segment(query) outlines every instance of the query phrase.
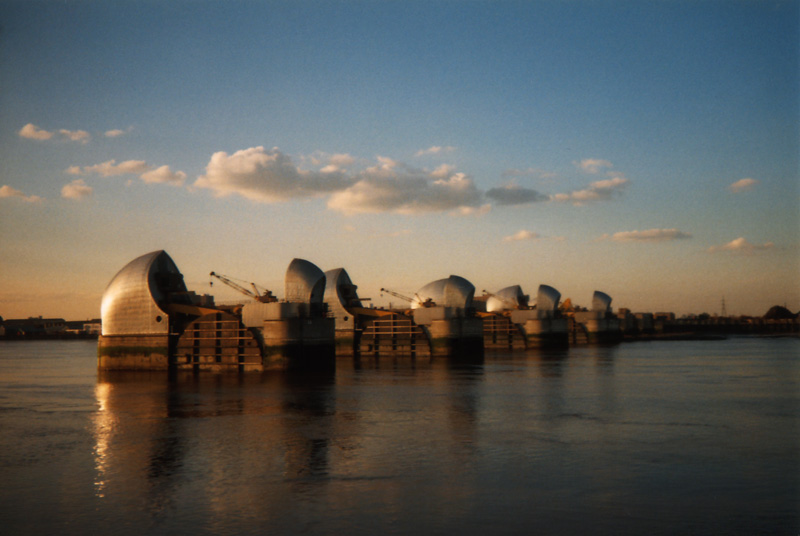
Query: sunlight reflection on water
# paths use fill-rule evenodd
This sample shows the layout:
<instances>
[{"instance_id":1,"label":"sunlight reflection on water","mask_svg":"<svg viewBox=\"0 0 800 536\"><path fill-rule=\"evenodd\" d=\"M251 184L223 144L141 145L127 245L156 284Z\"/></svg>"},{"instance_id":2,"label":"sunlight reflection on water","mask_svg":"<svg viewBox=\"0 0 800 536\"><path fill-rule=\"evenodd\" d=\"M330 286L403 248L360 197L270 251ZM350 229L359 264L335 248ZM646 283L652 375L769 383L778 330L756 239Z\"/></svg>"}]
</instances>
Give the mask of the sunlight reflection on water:
<instances>
[{"instance_id":1,"label":"sunlight reflection on water","mask_svg":"<svg viewBox=\"0 0 800 536\"><path fill-rule=\"evenodd\" d=\"M125 534L184 532L207 534L311 533L316 534L539 532L565 534L636 534L797 532L800 464L797 339L735 339L711 342L634 343L613 347L580 347L561 352L487 354L483 364L404 359L338 360L336 373L310 376L276 373L240 375L166 375L158 373L96 373L93 343L17 343L0 346L0 474L5 485L0 495L0 517L12 533Z\"/></svg>"}]
</instances>

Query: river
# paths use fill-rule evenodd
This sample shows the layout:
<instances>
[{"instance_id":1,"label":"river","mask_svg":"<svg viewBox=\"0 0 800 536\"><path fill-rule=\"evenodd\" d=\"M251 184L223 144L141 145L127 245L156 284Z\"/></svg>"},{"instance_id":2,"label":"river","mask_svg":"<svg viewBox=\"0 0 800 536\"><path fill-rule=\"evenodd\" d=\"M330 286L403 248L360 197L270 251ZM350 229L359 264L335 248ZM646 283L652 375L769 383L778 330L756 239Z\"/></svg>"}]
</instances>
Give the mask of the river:
<instances>
[{"instance_id":1,"label":"river","mask_svg":"<svg viewBox=\"0 0 800 536\"><path fill-rule=\"evenodd\" d=\"M273 373L236 375L97 374L94 341L0 342L0 533L9 535L272 534L591 534L706 535L800 534L800 338L733 337L722 341L653 341L545 352L488 352L482 364L407 358L371 360L338 359L336 373L316 376Z\"/></svg>"}]
</instances>

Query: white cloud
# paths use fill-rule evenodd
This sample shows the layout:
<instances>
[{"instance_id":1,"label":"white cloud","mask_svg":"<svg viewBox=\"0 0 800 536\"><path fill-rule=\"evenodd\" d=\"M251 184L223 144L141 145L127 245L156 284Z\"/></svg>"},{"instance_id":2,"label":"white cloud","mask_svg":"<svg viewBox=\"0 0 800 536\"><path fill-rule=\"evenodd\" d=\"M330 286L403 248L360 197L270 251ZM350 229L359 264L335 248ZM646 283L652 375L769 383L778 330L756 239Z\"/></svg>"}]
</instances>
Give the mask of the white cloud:
<instances>
[{"instance_id":1,"label":"white cloud","mask_svg":"<svg viewBox=\"0 0 800 536\"><path fill-rule=\"evenodd\" d=\"M231 155L221 151L213 154L206 168L206 174L198 178L194 183L194 187L211 189L218 196L238 195L254 201L267 203L285 201L294 198L312 197L344 189L354 181L345 174L333 168L328 168L325 172L301 170L292 162L291 158L274 148L268 152L261 146L238 151Z\"/></svg>"},{"instance_id":2,"label":"white cloud","mask_svg":"<svg viewBox=\"0 0 800 536\"><path fill-rule=\"evenodd\" d=\"M146 172L152 169L145 161L133 160L125 161L117 164L115 159L103 163L90 166L84 166L80 172L84 174L96 174L105 177L129 174L134 174L138 175ZM66 172L72 174L77 174L77 166L71 166Z\"/></svg>"},{"instance_id":3,"label":"white cloud","mask_svg":"<svg viewBox=\"0 0 800 536\"><path fill-rule=\"evenodd\" d=\"M445 178L438 178L429 173L406 168L389 159L380 159L381 165L370 168L360 174L356 183L344 190L334 193L328 201L328 207L346 214L363 213L393 212L403 214L414 214L428 212L437 212L474 207L478 207L482 196L471 179L462 173L454 173Z\"/></svg>"},{"instance_id":4,"label":"white cloud","mask_svg":"<svg viewBox=\"0 0 800 536\"><path fill-rule=\"evenodd\" d=\"M746 191L751 189L759 182L752 178L743 178L731 184L728 188L734 193L738 193Z\"/></svg>"},{"instance_id":5,"label":"white cloud","mask_svg":"<svg viewBox=\"0 0 800 536\"><path fill-rule=\"evenodd\" d=\"M516 233L512 235L504 237L502 240L504 242L509 242L529 240L535 240L540 238L540 235L534 232L526 230L521 230Z\"/></svg>"},{"instance_id":6,"label":"white cloud","mask_svg":"<svg viewBox=\"0 0 800 536\"><path fill-rule=\"evenodd\" d=\"M593 201L610 199L614 194L619 192L627 186L630 181L619 173L610 174L611 178L592 182L589 187L568 193L556 194L550 197L551 200L564 202L569 201L576 205L580 205L586 202Z\"/></svg>"},{"instance_id":7,"label":"white cloud","mask_svg":"<svg viewBox=\"0 0 800 536\"><path fill-rule=\"evenodd\" d=\"M7 185L3 185L0 189L0 198L18 198L24 201L29 202L36 202L43 201L41 197L34 195L26 196L23 192L12 187Z\"/></svg>"},{"instance_id":8,"label":"white cloud","mask_svg":"<svg viewBox=\"0 0 800 536\"><path fill-rule=\"evenodd\" d=\"M86 185L83 179L77 179L62 187L61 194L63 198L79 200L91 196L93 190L90 186Z\"/></svg>"},{"instance_id":9,"label":"white cloud","mask_svg":"<svg viewBox=\"0 0 800 536\"><path fill-rule=\"evenodd\" d=\"M613 164L607 160L599 159L587 158L589 159L584 159L579 162L574 162L575 165L583 171L587 173L594 174L599 173L601 169L605 168L609 168L613 167Z\"/></svg>"},{"instance_id":10,"label":"white cloud","mask_svg":"<svg viewBox=\"0 0 800 536\"><path fill-rule=\"evenodd\" d=\"M767 242L761 245L749 243L744 237L740 237L724 245L720 246L713 246L707 250L711 253L722 252L730 252L735 254L750 255L760 252L767 251L776 248L773 242Z\"/></svg>"},{"instance_id":11,"label":"white cloud","mask_svg":"<svg viewBox=\"0 0 800 536\"><path fill-rule=\"evenodd\" d=\"M57 134L62 138L71 141L76 141L85 144L90 140L91 136L89 133L83 130L74 130L61 129L57 132L44 130L29 122L18 132L19 136L25 138L43 141L52 139Z\"/></svg>"},{"instance_id":12,"label":"white cloud","mask_svg":"<svg viewBox=\"0 0 800 536\"><path fill-rule=\"evenodd\" d=\"M68 175L88 175L93 174L105 177L128 175L138 175L143 182L150 184L170 184L178 186L182 185L187 177L186 173L179 171L173 172L168 164L157 168L141 160L128 160L118 164L113 160L90 166L71 166L64 171ZM129 179L128 184L132 184Z\"/></svg>"},{"instance_id":13,"label":"white cloud","mask_svg":"<svg viewBox=\"0 0 800 536\"><path fill-rule=\"evenodd\" d=\"M515 184L512 184L500 187L492 188L486 192L486 196L501 205L513 205L526 204L543 201L547 201L549 197L540 193L535 190L522 187Z\"/></svg>"},{"instance_id":14,"label":"white cloud","mask_svg":"<svg viewBox=\"0 0 800 536\"><path fill-rule=\"evenodd\" d=\"M106 137L113 138L118 137L124 135L127 131L119 129L113 129L105 132L104 135Z\"/></svg>"},{"instance_id":15,"label":"white cloud","mask_svg":"<svg viewBox=\"0 0 800 536\"><path fill-rule=\"evenodd\" d=\"M417 157L428 155L434 155L444 153L454 152L456 148L451 146L433 146L426 149L419 150L415 155Z\"/></svg>"},{"instance_id":16,"label":"white cloud","mask_svg":"<svg viewBox=\"0 0 800 536\"><path fill-rule=\"evenodd\" d=\"M19 136L25 138L29 139L42 140L48 140L52 138L54 133L39 128L31 123L27 123L19 132Z\"/></svg>"},{"instance_id":17,"label":"white cloud","mask_svg":"<svg viewBox=\"0 0 800 536\"><path fill-rule=\"evenodd\" d=\"M620 175L616 175L609 179L601 180L592 182L590 188L595 191L607 191L616 189L623 186L627 184L628 180Z\"/></svg>"},{"instance_id":18,"label":"white cloud","mask_svg":"<svg viewBox=\"0 0 800 536\"><path fill-rule=\"evenodd\" d=\"M691 238L691 234L673 228L671 229L655 229L618 232L611 235L604 235L600 238L606 240L606 239L621 242L660 242Z\"/></svg>"},{"instance_id":19,"label":"white cloud","mask_svg":"<svg viewBox=\"0 0 800 536\"><path fill-rule=\"evenodd\" d=\"M187 176L183 171L172 172L169 165L163 165L163 166L141 174L140 178L146 183L168 183L178 186L182 185Z\"/></svg>"},{"instance_id":20,"label":"white cloud","mask_svg":"<svg viewBox=\"0 0 800 536\"><path fill-rule=\"evenodd\" d=\"M76 141L84 144L88 143L88 142L91 137L89 133L83 130L78 130L72 131L64 129L60 129L59 132L62 136L71 141Z\"/></svg>"}]
</instances>

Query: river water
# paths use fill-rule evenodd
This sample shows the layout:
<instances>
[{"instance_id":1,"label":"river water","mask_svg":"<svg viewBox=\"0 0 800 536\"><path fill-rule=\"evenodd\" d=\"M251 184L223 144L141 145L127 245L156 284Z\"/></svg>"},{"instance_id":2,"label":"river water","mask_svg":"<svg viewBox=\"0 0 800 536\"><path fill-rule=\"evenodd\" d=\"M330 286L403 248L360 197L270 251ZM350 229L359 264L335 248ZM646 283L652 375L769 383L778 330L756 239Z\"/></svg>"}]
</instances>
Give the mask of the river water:
<instances>
[{"instance_id":1,"label":"river water","mask_svg":"<svg viewBox=\"0 0 800 536\"><path fill-rule=\"evenodd\" d=\"M357 361L339 357L335 374L314 376L279 373L236 375L97 374L94 341L0 342L0 534L56 534L131 535L150 534L635 534L662 535L685 534L800 534L800 338L741 338L718 341L637 342L610 347L576 347L562 352L487 353L483 363L404 358Z\"/></svg>"}]
</instances>

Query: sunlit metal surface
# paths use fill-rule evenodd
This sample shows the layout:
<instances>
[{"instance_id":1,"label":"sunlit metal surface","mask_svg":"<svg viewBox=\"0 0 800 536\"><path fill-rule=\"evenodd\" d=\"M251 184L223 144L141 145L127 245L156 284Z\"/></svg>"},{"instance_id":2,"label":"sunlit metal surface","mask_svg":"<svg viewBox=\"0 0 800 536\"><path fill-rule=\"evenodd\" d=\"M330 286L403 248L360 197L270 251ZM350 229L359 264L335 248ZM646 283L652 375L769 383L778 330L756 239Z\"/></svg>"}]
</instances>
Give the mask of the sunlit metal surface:
<instances>
[{"instance_id":1,"label":"sunlit metal surface","mask_svg":"<svg viewBox=\"0 0 800 536\"><path fill-rule=\"evenodd\" d=\"M540 285L537 294L537 305L536 303L537 310L541 311L556 312L561 297L561 293L551 286L545 285Z\"/></svg>"},{"instance_id":2,"label":"sunlit metal surface","mask_svg":"<svg viewBox=\"0 0 800 536\"><path fill-rule=\"evenodd\" d=\"M475 288L469 281L459 276L452 275L448 278L431 282L420 289L416 294L411 304L412 309L423 307L426 302L430 300L438 306L458 308L471 308L473 299Z\"/></svg>"},{"instance_id":3,"label":"sunlit metal surface","mask_svg":"<svg viewBox=\"0 0 800 536\"><path fill-rule=\"evenodd\" d=\"M599 291L595 291L593 295L592 304L592 310L596 311L607 312L611 312L611 306L612 298L607 294L603 292Z\"/></svg>"},{"instance_id":4,"label":"sunlit metal surface","mask_svg":"<svg viewBox=\"0 0 800 536\"><path fill-rule=\"evenodd\" d=\"M520 285L514 285L502 289L495 293L487 299L486 306L487 312L496 312L515 309L521 307L527 306L528 300L528 296L523 293Z\"/></svg>"},{"instance_id":5,"label":"sunlit metal surface","mask_svg":"<svg viewBox=\"0 0 800 536\"><path fill-rule=\"evenodd\" d=\"M326 285L324 295L324 300L328 307L328 310L335 316L337 328L343 327L344 324L353 324L353 314L349 309L355 307L363 307L356 291L357 286L353 284L348 274L344 268L337 268L325 272Z\"/></svg>"},{"instance_id":6,"label":"sunlit metal surface","mask_svg":"<svg viewBox=\"0 0 800 536\"><path fill-rule=\"evenodd\" d=\"M168 301L169 295L173 293L183 293L184 297L187 290L182 275L173 261L165 251L161 250L143 255L130 262L115 275L104 292L101 306L102 328L102 335L124 335L165 334L169 333L169 320L168 315L163 308Z\"/></svg>"},{"instance_id":7,"label":"sunlit metal surface","mask_svg":"<svg viewBox=\"0 0 800 536\"><path fill-rule=\"evenodd\" d=\"M295 302L315 304L321 305L323 303L326 281L324 272L314 264L306 260L294 258L290 264L287 270L285 278L285 300L289 302Z\"/></svg>"}]
</instances>

